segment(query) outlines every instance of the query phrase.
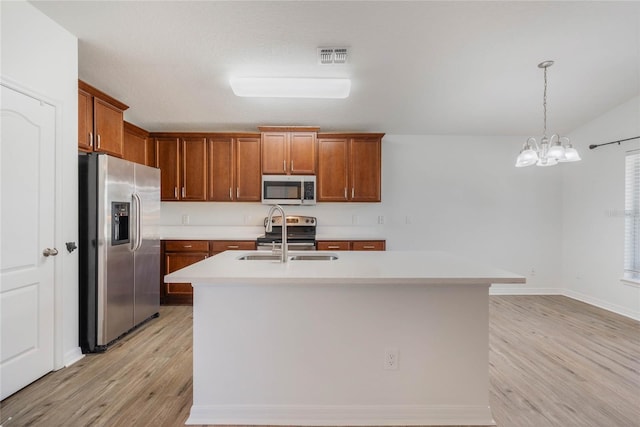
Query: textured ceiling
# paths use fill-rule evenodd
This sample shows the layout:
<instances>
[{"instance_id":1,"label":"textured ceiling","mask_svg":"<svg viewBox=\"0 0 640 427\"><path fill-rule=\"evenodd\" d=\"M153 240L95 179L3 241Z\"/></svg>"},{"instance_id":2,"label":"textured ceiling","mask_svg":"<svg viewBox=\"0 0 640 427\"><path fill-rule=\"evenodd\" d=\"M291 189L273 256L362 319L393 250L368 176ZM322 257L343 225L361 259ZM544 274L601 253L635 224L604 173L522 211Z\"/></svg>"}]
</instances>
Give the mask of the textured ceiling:
<instances>
[{"instance_id":1,"label":"textured ceiling","mask_svg":"<svg viewBox=\"0 0 640 427\"><path fill-rule=\"evenodd\" d=\"M31 1L39 9L79 38L79 77L131 106L124 116L129 121L151 131L196 131L255 130L258 125L318 125L323 130L376 131L401 134L533 135L541 134L543 74L536 64L548 58L557 61L549 70L548 106L550 131L566 133L640 93L640 2L444 2L356 1L220 2L216 1L140 2ZM231 76L289 76L348 77L352 79L352 96L342 100L258 99L234 97L228 82ZM317 65L316 48L320 46L349 46L350 60L346 65Z\"/></svg>"}]
</instances>

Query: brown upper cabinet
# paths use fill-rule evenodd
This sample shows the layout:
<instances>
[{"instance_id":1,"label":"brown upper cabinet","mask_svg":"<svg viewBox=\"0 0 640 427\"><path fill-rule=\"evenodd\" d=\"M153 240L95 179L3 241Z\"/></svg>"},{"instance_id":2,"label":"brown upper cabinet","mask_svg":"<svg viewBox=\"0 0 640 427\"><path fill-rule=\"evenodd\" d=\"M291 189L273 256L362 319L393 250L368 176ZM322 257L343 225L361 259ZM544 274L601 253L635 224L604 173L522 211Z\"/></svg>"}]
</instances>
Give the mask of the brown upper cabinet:
<instances>
[{"instance_id":1,"label":"brown upper cabinet","mask_svg":"<svg viewBox=\"0 0 640 427\"><path fill-rule=\"evenodd\" d=\"M256 134L217 134L211 136L208 140L209 165L208 200L213 201L261 201L261 147L260 136Z\"/></svg>"},{"instance_id":2,"label":"brown upper cabinet","mask_svg":"<svg viewBox=\"0 0 640 427\"><path fill-rule=\"evenodd\" d=\"M155 136L155 164L161 171L161 201L205 201L207 197L207 141L205 137L189 136Z\"/></svg>"},{"instance_id":3,"label":"brown upper cabinet","mask_svg":"<svg viewBox=\"0 0 640 427\"><path fill-rule=\"evenodd\" d=\"M123 157L124 141L123 113L128 106L79 79L78 84L78 148L83 151L95 151L104 152L119 157Z\"/></svg>"},{"instance_id":4,"label":"brown upper cabinet","mask_svg":"<svg viewBox=\"0 0 640 427\"><path fill-rule=\"evenodd\" d=\"M318 134L318 179L317 198L318 202L381 202L381 142L384 134L324 134Z\"/></svg>"},{"instance_id":5,"label":"brown upper cabinet","mask_svg":"<svg viewBox=\"0 0 640 427\"><path fill-rule=\"evenodd\" d=\"M261 126L262 154L262 174L310 175L316 175L316 138L318 127L295 127L277 126Z\"/></svg>"},{"instance_id":6,"label":"brown upper cabinet","mask_svg":"<svg viewBox=\"0 0 640 427\"><path fill-rule=\"evenodd\" d=\"M147 131L125 121L124 124L124 137L123 158L133 162L150 166L155 166L155 144Z\"/></svg>"}]
</instances>

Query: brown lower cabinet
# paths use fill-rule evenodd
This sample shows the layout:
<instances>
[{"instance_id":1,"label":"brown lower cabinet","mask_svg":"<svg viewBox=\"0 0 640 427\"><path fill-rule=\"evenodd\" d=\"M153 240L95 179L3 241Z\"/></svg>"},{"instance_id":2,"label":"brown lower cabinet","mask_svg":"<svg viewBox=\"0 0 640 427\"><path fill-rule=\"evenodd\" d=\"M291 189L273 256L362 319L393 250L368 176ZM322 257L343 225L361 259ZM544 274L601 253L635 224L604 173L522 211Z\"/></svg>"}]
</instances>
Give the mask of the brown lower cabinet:
<instances>
[{"instance_id":1,"label":"brown lower cabinet","mask_svg":"<svg viewBox=\"0 0 640 427\"><path fill-rule=\"evenodd\" d=\"M164 283L163 276L222 252L228 250L255 250L256 246L255 241L251 241L217 240L213 241L203 240L163 240L161 246L162 250L161 275L161 299L160 303L163 305L193 305L193 291L191 283Z\"/></svg>"},{"instance_id":2,"label":"brown lower cabinet","mask_svg":"<svg viewBox=\"0 0 640 427\"><path fill-rule=\"evenodd\" d=\"M335 240L333 241L317 241L317 250L352 251L382 251L386 250L386 240Z\"/></svg>"}]
</instances>

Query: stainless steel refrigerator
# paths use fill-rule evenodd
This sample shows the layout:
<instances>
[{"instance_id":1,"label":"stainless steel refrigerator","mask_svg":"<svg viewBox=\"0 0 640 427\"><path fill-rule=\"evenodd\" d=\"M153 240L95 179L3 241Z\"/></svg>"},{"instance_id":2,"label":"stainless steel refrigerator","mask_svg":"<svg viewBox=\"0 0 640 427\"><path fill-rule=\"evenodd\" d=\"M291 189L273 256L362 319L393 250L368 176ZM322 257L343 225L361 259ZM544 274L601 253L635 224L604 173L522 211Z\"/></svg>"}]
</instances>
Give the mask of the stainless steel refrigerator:
<instances>
[{"instance_id":1,"label":"stainless steel refrigerator","mask_svg":"<svg viewBox=\"0 0 640 427\"><path fill-rule=\"evenodd\" d=\"M152 317L158 317L160 293L160 248L159 233L160 199L160 170L103 154L79 154L79 256L80 346L84 353L105 351L108 345Z\"/></svg>"}]
</instances>

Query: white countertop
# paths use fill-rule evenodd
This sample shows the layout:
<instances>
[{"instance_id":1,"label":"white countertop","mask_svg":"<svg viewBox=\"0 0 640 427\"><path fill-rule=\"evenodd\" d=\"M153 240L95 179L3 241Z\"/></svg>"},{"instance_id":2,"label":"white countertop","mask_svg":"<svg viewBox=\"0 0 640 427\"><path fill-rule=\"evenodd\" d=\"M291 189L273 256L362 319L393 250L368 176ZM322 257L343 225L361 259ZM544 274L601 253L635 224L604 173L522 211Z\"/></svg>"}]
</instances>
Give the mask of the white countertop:
<instances>
[{"instance_id":1,"label":"white countertop","mask_svg":"<svg viewBox=\"0 0 640 427\"><path fill-rule=\"evenodd\" d=\"M281 263L277 261L253 260L239 260L238 258L246 254L269 254L264 251L226 251L165 276L165 282L191 282L194 286L224 284L369 284L403 284L453 285L470 284L487 285L495 283L525 283L525 277L507 271L480 264L468 259L441 252L411 251L359 251L329 252L322 251L308 252L289 252L290 256L297 254L335 254L339 259L331 261L292 261Z\"/></svg>"}]
</instances>

